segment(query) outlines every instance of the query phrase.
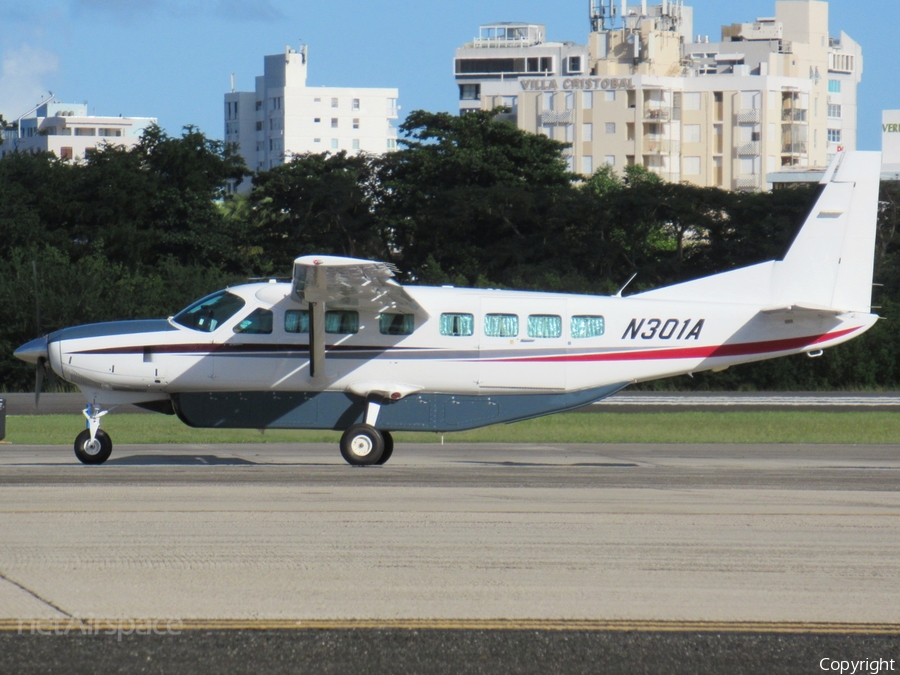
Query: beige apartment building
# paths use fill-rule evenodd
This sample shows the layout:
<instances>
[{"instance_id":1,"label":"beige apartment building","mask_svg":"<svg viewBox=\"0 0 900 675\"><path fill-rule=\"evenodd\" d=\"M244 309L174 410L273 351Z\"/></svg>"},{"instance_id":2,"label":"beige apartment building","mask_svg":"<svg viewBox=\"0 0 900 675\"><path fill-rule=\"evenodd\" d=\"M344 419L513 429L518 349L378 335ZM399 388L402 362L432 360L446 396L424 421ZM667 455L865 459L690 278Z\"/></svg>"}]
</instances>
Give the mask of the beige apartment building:
<instances>
[{"instance_id":1,"label":"beige apartment building","mask_svg":"<svg viewBox=\"0 0 900 675\"><path fill-rule=\"evenodd\" d=\"M517 42L508 35L543 35L543 26L524 24L493 24L481 27L481 38L456 51L456 78L460 87L461 111L472 107L474 93L482 110L505 104L520 128L571 144L566 154L570 169L587 175L606 163L621 171L626 165L641 164L667 180L743 190L769 189L765 174L792 167L824 166L838 149L854 150L856 145L856 94L862 71L861 48L843 32L839 38L828 37L828 2L817 0L780 0L775 3L775 17L724 26L720 43L692 34L693 11L678 0L651 6L611 0L592 0L589 44ZM543 58L539 71L509 72L502 69L509 63L533 63L532 51L551 47L560 55Z\"/></svg>"}]
</instances>

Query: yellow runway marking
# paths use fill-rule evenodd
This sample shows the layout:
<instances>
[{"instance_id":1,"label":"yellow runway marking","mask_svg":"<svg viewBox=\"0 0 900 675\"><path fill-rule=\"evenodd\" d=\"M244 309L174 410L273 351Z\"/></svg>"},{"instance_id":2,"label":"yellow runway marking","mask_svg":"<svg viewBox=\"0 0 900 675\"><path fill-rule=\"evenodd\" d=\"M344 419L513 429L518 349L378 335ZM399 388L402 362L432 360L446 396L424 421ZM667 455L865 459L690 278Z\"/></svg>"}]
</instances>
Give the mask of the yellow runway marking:
<instances>
[{"instance_id":1,"label":"yellow runway marking","mask_svg":"<svg viewBox=\"0 0 900 675\"><path fill-rule=\"evenodd\" d=\"M55 619L0 619L0 632L19 632L25 634L101 634L118 630L135 633L197 631L335 630L431 630L631 632L782 633L882 635L900 635L900 624L871 623L786 622L735 621L731 622L699 621L507 619L367 619L351 620L223 619L219 620L147 618L100 619L62 618Z\"/></svg>"}]
</instances>

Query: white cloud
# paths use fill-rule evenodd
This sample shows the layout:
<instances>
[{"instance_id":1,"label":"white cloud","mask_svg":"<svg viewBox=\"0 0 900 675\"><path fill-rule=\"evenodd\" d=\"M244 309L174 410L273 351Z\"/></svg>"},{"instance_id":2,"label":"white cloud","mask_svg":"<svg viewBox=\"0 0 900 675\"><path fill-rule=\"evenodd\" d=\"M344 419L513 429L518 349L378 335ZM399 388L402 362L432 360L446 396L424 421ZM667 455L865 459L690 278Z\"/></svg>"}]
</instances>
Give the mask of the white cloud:
<instances>
[{"instance_id":1,"label":"white cloud","mask_svg":"<svg viewBox=\"0 0 900 675\"><path fill-rule=\"evenodd\" d=\"M0 110L9 123L48 96L48 78L59 70L59 59L56 54L42 48L25 45L18 49L7 49L0 57Z\"/></svg>"}]
</instances>

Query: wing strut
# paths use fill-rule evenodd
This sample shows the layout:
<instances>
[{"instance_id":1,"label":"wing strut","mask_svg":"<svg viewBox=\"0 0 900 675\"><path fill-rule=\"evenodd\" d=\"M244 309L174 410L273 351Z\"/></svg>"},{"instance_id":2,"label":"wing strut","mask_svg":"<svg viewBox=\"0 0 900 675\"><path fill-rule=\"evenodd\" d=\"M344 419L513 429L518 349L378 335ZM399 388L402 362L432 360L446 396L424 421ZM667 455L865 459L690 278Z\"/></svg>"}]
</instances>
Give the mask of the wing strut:
<instances>
[{"instance_id":1,"label":"wing strut","mask_svg":"<svg viewBox=\"0 0 900 675\"><path fill-rule=\"evenodd\" d=\"M327 288L326 269L322 267L313 267L311 275L312 279L308 279L312 284L307 283L305 287L305 297L309 304L310 316L310 377L319 378L325 377L325 343L326 339L325 326L325 303L327 296Z\"/></svg>"}]
</instances>

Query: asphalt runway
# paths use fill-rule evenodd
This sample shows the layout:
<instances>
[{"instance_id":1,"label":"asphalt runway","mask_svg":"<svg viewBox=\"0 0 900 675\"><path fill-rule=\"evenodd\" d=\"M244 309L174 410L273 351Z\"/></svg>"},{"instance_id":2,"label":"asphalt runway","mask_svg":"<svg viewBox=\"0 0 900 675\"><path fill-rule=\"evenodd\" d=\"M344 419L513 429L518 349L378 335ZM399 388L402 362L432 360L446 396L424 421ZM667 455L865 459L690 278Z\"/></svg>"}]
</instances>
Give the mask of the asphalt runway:
<instances>
[{"instance_id":1,"label":"asphalt runway","mask_svg":"<svg viewBox=\"0 0 900 675\"><path fill-rule=\"evenodd\" d=\"M0 672L77 672L76 663L108 664L111 672L183 672L264 667L265 672L644 672L822 672L818 660L900 659L900 446L400 444L385 467L349 468L332 445L118 446L103 467L81 466L67 446L0 446ZM184 630L162 635L79 633L72 621L168 620Z\"/></svg>"}]
</instances>

